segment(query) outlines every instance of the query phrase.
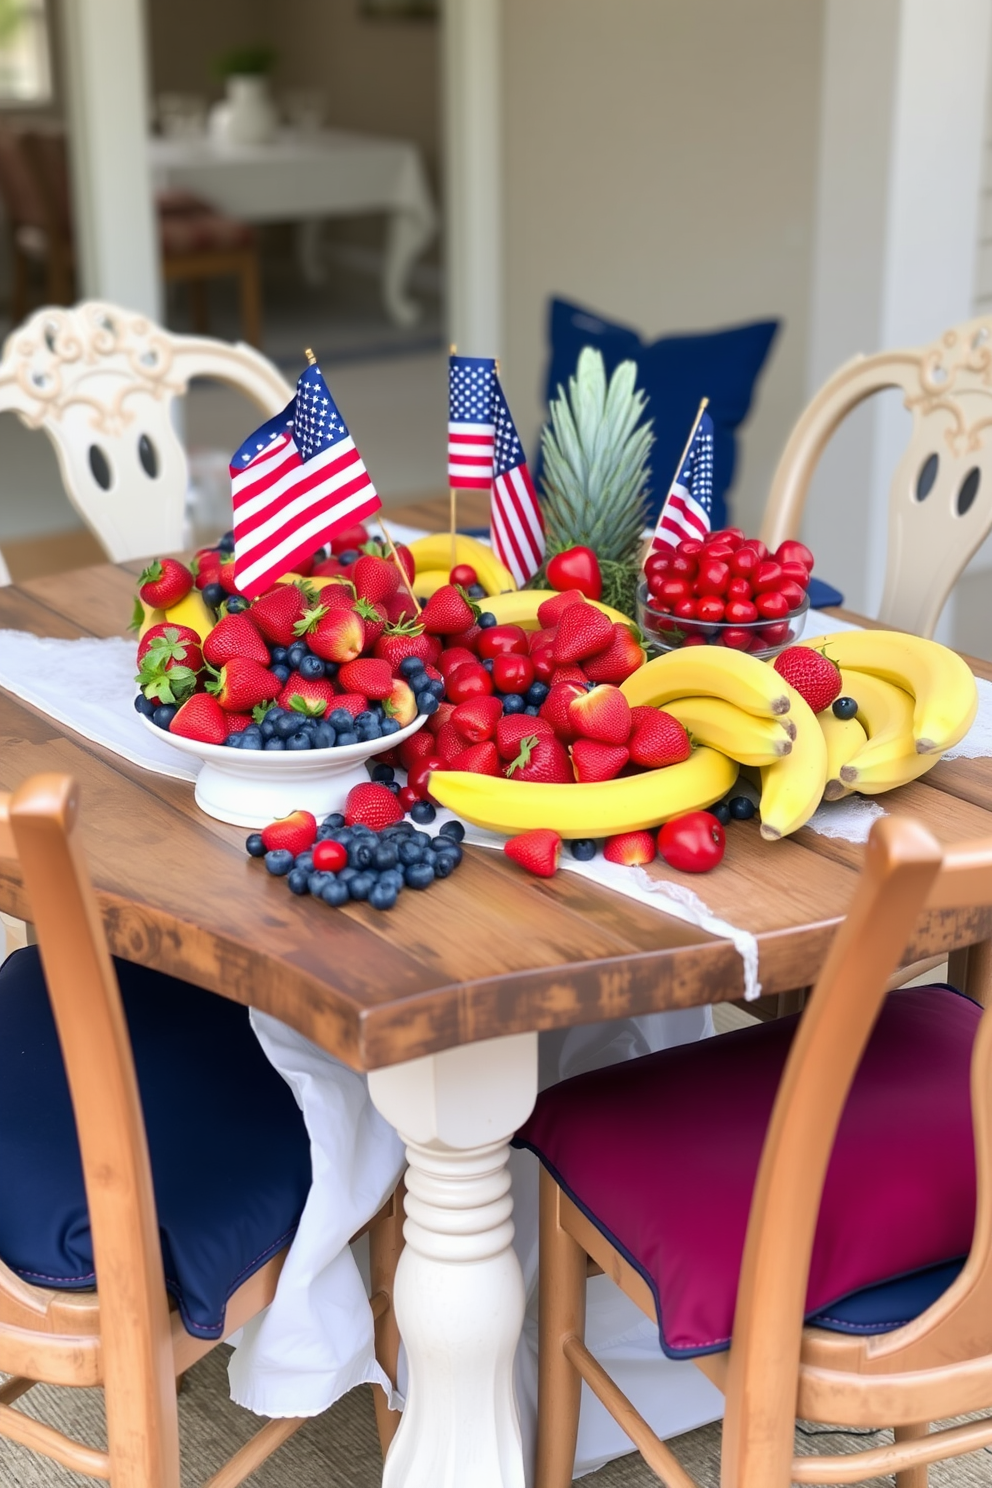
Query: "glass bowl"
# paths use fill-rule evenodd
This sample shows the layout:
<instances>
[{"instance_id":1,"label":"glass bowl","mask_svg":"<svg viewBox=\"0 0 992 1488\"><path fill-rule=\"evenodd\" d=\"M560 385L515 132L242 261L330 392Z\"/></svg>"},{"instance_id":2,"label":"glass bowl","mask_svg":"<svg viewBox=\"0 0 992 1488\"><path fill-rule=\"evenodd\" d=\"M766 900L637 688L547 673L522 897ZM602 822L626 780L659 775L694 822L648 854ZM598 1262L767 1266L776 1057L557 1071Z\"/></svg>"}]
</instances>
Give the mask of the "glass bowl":
<instances>
[{"instance_id":1,"label":"glass bowl","mask_svg":"<svg viewBox=\"0 0 992 1488\"><path fill-rule=\"evenodd\" d=\"M769 659L797 641L803 631L809 606L809 595L804 596L803 604L779 620L762 619L742 625L680 618L660 613L649 607L646 584L642 581L638 586L636 603L638 624L644 636L649 651L656 653L671 651L689 645L723 645L752 655L759 659Z\"/></svg>"}]
</instances>

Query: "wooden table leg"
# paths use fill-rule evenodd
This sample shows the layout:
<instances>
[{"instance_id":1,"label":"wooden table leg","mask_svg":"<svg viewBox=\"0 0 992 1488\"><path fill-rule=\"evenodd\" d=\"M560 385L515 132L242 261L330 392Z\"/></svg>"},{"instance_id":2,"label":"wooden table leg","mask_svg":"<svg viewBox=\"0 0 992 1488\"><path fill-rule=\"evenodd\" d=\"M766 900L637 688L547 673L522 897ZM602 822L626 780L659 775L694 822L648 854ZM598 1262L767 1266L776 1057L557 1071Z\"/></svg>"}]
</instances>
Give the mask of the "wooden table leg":
<instances>
[{"instance_id":1,"label":"wooden table leg","mask_svg":"<svg viewBox=\"0 0 992 1488\"><path fill-rule=\"evenodd\" d=\"M524 1316L524 1283L512 1245L513 1229L507 1142L533 1108L537 1090L537 1035L525 1034L463 1046L369 1074L370 1097L407 1143L405 1244L395 1278L394 1305L410 1368L405 1410L385 1463L382 1488L435 1488L438 1483L471 1484L473 1488L523 1488L524 1474L519 1423L513 1392L513 1362Z\"/></svg>"}]
</instances>

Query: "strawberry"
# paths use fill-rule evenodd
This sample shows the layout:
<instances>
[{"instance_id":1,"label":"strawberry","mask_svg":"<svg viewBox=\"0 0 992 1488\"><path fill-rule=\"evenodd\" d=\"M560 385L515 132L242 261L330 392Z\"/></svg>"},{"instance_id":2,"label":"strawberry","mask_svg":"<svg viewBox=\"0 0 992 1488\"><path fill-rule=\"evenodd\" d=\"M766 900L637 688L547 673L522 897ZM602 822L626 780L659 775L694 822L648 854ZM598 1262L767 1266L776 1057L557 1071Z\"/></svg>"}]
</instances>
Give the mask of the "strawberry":
<instances>
[{"instance_id":1,"label":"strawberry","mask_svg":"<svg viewBox=\"0 0 992 1488\"><path fill-rule=\"evenodd\" d=\"M181 705L170 723L169 731L180 736L206 743L223 744L227 736L227 728L224 711L214 697L208 693L196 693Z\"/></svg>"},{"instance_id":2,"label":"strawberry","mask_svg":"<svg viewBox=\"0 0 992 1488\"><path fill-rule=\"evenodd\" d=\"M403 819L404 813L396 797L385 785L371 781L356 785L350 790L346 799L344 814L347 827L359 823L377 831Z\"/></svg>"},{"instance_id":3,"label":"strawberry","mask_svg":"<svg viewBox=\"0 0 992 1488\"><path fill-rule=\"evenodd\" d=\"M427 633L435 635L450 635L463 632L477 621L478 608L472 604L457 586L448 584L440 587L430 598L422 613L422 623Z\"/></svg>"},{"instance_id":4,"label":"strawberry","mask_svg":"<svg viewBox=\"0 0 992 1488\"><path fill-rule=\"evenodd\" d=\"M219 566L218 581L229 595L234 595L240 593L235 577L235 559L233 554L223 554Z\"/></svg>"},{"instance_id":5,"label":"strawberry","mask_svg":"<svg viewBox=\"0 0 992 1488\"><path fill-rule=\"evenodd\" d=\"M184 564L173 558L155 559L139 576L138 594L145 603L153 608L167 609L183 600L193 587L195 577Z\"/></svg>"},{"instance_id":6,"label":"strawberry","mask_svg":"<svg viewBox=\"0 0 992 1488\"><path fill-rule=\"evenodd\" d=\"M643 829L607 837L602 854L608 861L628 866L642 865L652 862L656 855L656 842L653 834Z\"/></svg>"},{"instance_id":7,"label":"strawberry","mask_svg":"<svg viewBox=\"0 0 992 1488\"><path fill-rule=\"evenodd\" d=\"M408 770L421 759L428 757L435 752L435 738L425 730L421 730L403 741L398 747L398 753L401 766Z\"/></svg>"},{"instance_id":8,"label":"strawberry","mask_svg":"<svg viewBox=\"0 0 992 1488\"><path fill-rule=\"evenodd\" d=\"M462 749L448 764L449 769L456 771L464 771L498 777L501 773L500 761L494 744L490 741L484 741Z\"/></svg>"},{"instance_id":9,"label":"strawberry","mask_svg":"<svg viewBox=\"0 0 992 1488\"><path fill-rule=\"evenodd\" d=\"M283 708L310 717L326 717L338 704L333 683L326 678L310 679L303 678L297 673L290 676L277 698L278 705Z\"/></svg>"},{"instance_id":10,"label":"strawberry","mask_svg":"<svg viewBox=\"0 0 992 1488\"><path fill-rule=\"evenodd\" d=\"M353 609L362 621L364 637L363 651L368 652L383 633L387 622L387 613L385 608L380 604L360 598L354 602Z\"/></svg>"},{"instance_id":11,"label":"strawberry","mask_svg":"<svg viewBox=\"0 0 992 1488\"><path fill-rule=\"evenodd\" d=\"M219 669L209 668L212 675L206 684L206 690L216 697L222 708L233 712L249 711L258 705L277 696L280 690L280 682L266 667L248 657L234 656Z\"/></svg>"},{"instance_id":12,"label":"strawberry","mask_svg":"<svg viewBox=\"0 0 992 1488\"><path fill-rule=\"evenodd\" d=\"M534 652L548 646L552 646L557 632L557 625L538 629L526 633L529 654L533 655Z\"/></svg>"},{"instance_id":13,"label":"strawberry","mask_svg":"<svg viewBox=\"0 0 992 1488\"><path fill-rule=\"evenodd\" d=\"M402 582L404 572L406 581L412 582L416 572L416 564L411 549L402 543L396 543L393 548L399 561ZM388 561L393 561L393 552L384 540L373 538L358 546L363 554L374 556Z\"/></svg>"},{"instance_id":14,"label":"strawberry","mask_svg":"<svg viewBox=\"0 0 992 1488\"><path fill-rule=\"evenodd\" d=\"M613 626L612 639L605 649L584 661L583 669L591 681L619 684L645 664L646 654L636 637L634 628L617 621Z\"/></svg>"},{"instance_id":15,"label":"strawberry","mask_svg":"<svg viewBox=\"0 0 992 1488\"><path fill-rule=\"evenodd\" d=\"M816 714L826 708L840 695L842 684L840 671L836 664L822 652L806 646L793 646L785 649L774 659L774 668L803 698Z\"/></svg>"},{"instance_id":16,"label":"strawberry","mask_svg":"<svg viewBox=\"0 0 992 1488\"><path fill-rule=\"evenodd\" d=\"M513 761L520 751L520 740L531 735L546 736L553 736L553 731L546 719L519 713L504 716L497 722L495 736L498 753L504 761Z\"/></svg>"},{"instance_id":17,"label":"strawberry","mask_svg":"<svg viewBox=\"0 0 992 1488\"><path fill-rule=\"evenodd\" d=\"M580 602L567 605L560 615L553 651L554 660L557 665L566 665L596 654L604 650L612 641L612 624L604 613L580 598ZM563 591L563 594L574 594L579 591Z\"/></svg>"},{"instance_id":18,"label":"strawberry","mask_svg":"<svg viewBox=\"0 0 992 1488\"><path fill-rule=\"evenodd\" d=\"M436 663L441 653L441 643L433 636L426 635L420 624L406 624L398 625L388 624L384 633L375 643L373 655L386 659L395 674L401 661L409 656L416 656L426 663Z\"/></svg>"},{"instance_id":19,"label":"strawberry","mask_svg":"<svg viewBox=\"0 0 992 1488\"><path fill-rule=\"evenodd\" d=\"M388 601L397 591L401 582L401 575L395 564L388 562L382 558L367 554L360 557L355 564L352 576L357 596L373 603Z\"/></svg>"},{"instance_id":20,"label":"strawberry","mask_svg":"<svg viewBox=\"0 0 992 1488\"><path fill-rule=\"evenodd\" d=\"M394 718L404 728L413 722L417 715L418 709L416 697L408 683L401 678L393 678L391 682L390 692L383 701L383 707L387 716Z\"/></svg>"},{"instance_id":21,"label":"strawberry","mask_svg":"<svg viewBox=\"0 0 992 1488\"><path fill-rule=\"evenodd\" d=\"M537 611L538 622L542 628L556 627L564 610L577 603L584 603L584 597L579 590L565 590L542 602Z\"/></svg>"},{"instance_id":22,"label":"strawberry","mask_svg":"<svg viewBox=\"0 0 992 1488\"><path fill-rule=\"evenodd\" d=\"M368 699L361 693L345 693L334 697L332 711L340 708L350 713L354 718L368 709Z\"/></svg>"},{"instance_id":23,"label":"strawberry","mask_svg":"<svg viewBox=\"0 0 992 1488\"><path fill-rule=\"evenodd\" d=\"M452 646L464 648L474 653L476 652L478 640L482 633L482 627L474 623L463 632L453 635L448 638Z\"/></svg>"},{"instance_id":24,"label":"strawberry","mask_svg":"<svg viewBox=\"0 0 992 1488\"><path fill-rule=\"evenodd\" d=\"M331 551L333 555L356 550L360 550L369 542L369 533L364 524L358 523L338 531L331 539Z\"/></svg>"},{"instance_id":25,"label":"strawberry","mask_svg":"<svg viewBox=\"0 0 992 1488\"><path fill-rule=\"evenodd\" d=\"M451 764L452 760L466 750L466 741L455 726L451 723L446 723L435 733L435 752L447 764Z\"/></svg>"},{"instance_id":26,"label":"strawberry","mask_svg":"<svg viewBox=\"0 0 992 1488\"><path fill-rule=\"evenodd\" d=\"M407 589L401 587L397 592L385 605L388 623L392 625L404 626L414 624L419 624L419 617L416 607Z\"/></svg>"},{"instance_id":27,"label":"strawberry","mask_svg":"<svg viewBox=\"0 0 992 1488\"><path fill-rule=\"evenodd\" d=\"M197 677L203 667L203 659L198 637L193 641L171 639L175 634L174 628L166 626L166 634L156 638L145 651L135 680L139 685L145 697L166 704L180 703L197 691Z\"/></svg>"},{"instance_id":28,"label":"strawberry","mask_svg":"<svg viewBox=\"0 0 992 1488\"><path fill-rule=\"evenodd\" d=\"M520 739L518 756L505 768L507 777L514 780L561 784L574 782L574 774L568 754L563 744L554 737L537 733L532 733Z\"/></svg>"},{"instance_id":29,"label":"strawberry","mask_svg":"<svg viewBox=\"0 0 992 1488\"><path fill-rule=\"evenodd\" d=\"M560 682L576 682L584 684L588 681L587 674L582 666L576 664L572 665L553 667L550 679L550 686Z\"/></svg>"},{"instance_id":30,"label":"strawberry","mask_svg":"<svg viewBox=\"0 0 992 1488\"><path fill-rule=\"evenodd\" d=\"M249 611L234 615L228 615L219 620L208 635L203 645L203 657L214 667L220 667L234 655L248 657L267 667L270 661L269 650L249 616Z\"/></svg>"},{"instance_id":31,"label":"strawberry","mask_svg":"<svg viewBox=\"0 0 992 1488\"><path fill-rule=\"evenodd\" d=\"M267 851L283 849L292 852L295 856L309 850L316 839L317 825L315 818L309 811L297 810L286 817L272 822L262 830L261 837Z\"/></svg>"},{"instance_id":32,"label":"strawberry","mask_svg":"<svg viewBox=\"0 0 992 1488\"><path fill-rule=\"evenodd\" d=\"M311 650L323 660L343 664L353 660L361 654L364 641L363 622L352 609L337 608L331 609L321 603L305 611L294 627L295 637L305 639Z\"/></svg>"},{"instance_id":33,"label":"strawberry","mask_svg":"<svg viewBox=\"0 0 992 1488\"><path fill-rule=\"evenodd\" d=\"M582 737L613 745L626 744L631 728L630 706L624 694L617 688L603 683L575 698L569 706L569 722L574 732Z\"/></svg>"},{"instance_id":34,"label":"strawberry","mask_svg":"<svg viewBox=\"0 0 992 1488\"><path fill-rule=\"evenodd\" d=\"M629 752L626 746L609 744L581 737L571 746L571 756L577 780L581 783L596 783L614 778L628 762Z\"/></svg>"},{"instance_id":35,"label":"strawberry","mask_svg":"<svg viewBox=\"0 0 992 1488\"><path fill-rule=\"evenodd\" d=\"M360 657L343 665L338 674L339 685L348 691L362 692L371 699L380 700L388 697L392 691L393 677L388 663L384 659Z\"/></svg>"},{"instance_id":36,"label":"strawberry","mask_svg":"<svg viewBox=\"0 0 992 1488\"><path fill-rule=\"evenodd\" d=\"M467 648L453 646L443 649L438 660L438 669L445 680L454 669L463 664L475 664L479 661L477 655Z\"/></svg>"},{"instance_id":37,"label":"strawberry","mask_svg":"<svg viewBox=\"0 0 992 1488\"><path fill-rule=\"evenodd\" d=\"M339 575L343 572L343 566L336 558L332 557L323 560L315 564L312 571L312 577L333 577Z\"/></svg>"},{"instance_id":38,"label":"strawberry","mask_svg":"<svg viewBox=\"0 0 992 1488\"><path fill-rule=\"evenodd\" d=\"M548 685L553 685L553 678L556 668L553 658L553 640L534 648L530 653L530 658L534 667L536 680L540 681Z\"/></svg>"},{"instance_id":39,"label":"strawberry","mask_svg":"<svg viewBox=\"0 0 992 1488\"><path fill-rule=\"evenodd\" d=\"M471 744L476 744L492 738L503 715L502 703L496 698L490 696L471 699L456 706L451 716L451 722L463 740Z\"/></svg>"},{"instance_id":40,"label":"strawberry","mask_svg":"<svg viewBox=\"0 0 992 1488\"><path fill-rule=\"evenodd\" d=\"M504 851L514 862L536 876L551 877L557 870L563 841L559 834L549 829L535 829L509 839L504 845Z\"/></svg>"},{"instance_id":41,"label":"strawberry","mask_svg":"<svg viewBox=\"0 0 992 1488\"><path fill-rule=\"evenodd\" d=\"M224 717L227 735L242 731L253 722L253 716L248 713L235 713L225 712Z\"/></svg>"},{"instance_id":42,"label":"strawberry","mask_svg":"<svg viewBox=\"0 0 992 1488\"><path fill-rule=\"evenodd\" d=\"M568 681L552 685L550 692L539 710L538 716L548 723L557 737L564 743L571 743L577 735L569 718L571 702L585 693L585 688L580 682Z\"/></svg>"},{"instance_id":43,"label":"strawberry","mask_svg":"<svg viewBox=\"0 0 992 1488\"><path fill-rule=\"evenodd\" d=\"M201 558L194 559L195 583L196 590L201 590L209 584L220 583L219 569L221 556L219 552L212 551Z\"/></svg>"},{"instance_id":44,"label":"strawberry","mask_svg":"<svg viewBox=\"0 0 992 1488\"><path fill-rule=\"evenodd\" d=\"M166 636L172 646L184 641L188 641L200 648L201 642L199 634L190 627L166 621L149 628L139 641L136 660L140 665L146 653L155 641Z\"/></svg>"},{"instance_id":45,"label":"strawberry","mask_svg":"<svg viewBox=\"0 0 992 1488\"><path fill-rule=\"evenodd\" d=\"M395 551L406 576L406 582L409 584L413 582L416 572L416 561L409 547L402 543L395 543Z\"/></svg>"},{"instance_id":46,"label":"strawberry","mask_svg":"<svg viewBox=\"0 0 992 1488\"><path fill-rule=\"evenodd\" d=\"M643 706L631 710L632 727L628 743L630 758L635 764L648 768L659 768L687 760L691 753L691 742L683 724L670 714L658 708Z\"/></svg>"},{"instance_id":47,"label":"strawberry","mask_svg":"<svg viewBox=\"0 0 992 1488\"><path fill-rule=\"evenodd\" d=\"M272 644L287 647L297 638L296 625L302 619L305 609L304 595L295 584L276 586L253 602L247 613L266 640Z\"/></svg>"},{"instance_id":48,"label":"strawberry","mask_svg":"<svg viewBox=\"0 0 992 1488\"><path fill-rule=\"evenodd\" d=\"M432 733L436 734L444 724L450 722L457 705L443 700L433 715L429 715L427 727Z\"/></svg>"},{"instance_id":49,"label":"strawberry","mask_svg":"<svg viewBox=\"0 0 992 1488\"><path fill-rule=\"evenodd\" d=\"M316 586L318 598L318 603L332 609L336 608L348 610L356 609L356 598L352 584L345 581L330 580Z\"/></svg>"}]
</instances>

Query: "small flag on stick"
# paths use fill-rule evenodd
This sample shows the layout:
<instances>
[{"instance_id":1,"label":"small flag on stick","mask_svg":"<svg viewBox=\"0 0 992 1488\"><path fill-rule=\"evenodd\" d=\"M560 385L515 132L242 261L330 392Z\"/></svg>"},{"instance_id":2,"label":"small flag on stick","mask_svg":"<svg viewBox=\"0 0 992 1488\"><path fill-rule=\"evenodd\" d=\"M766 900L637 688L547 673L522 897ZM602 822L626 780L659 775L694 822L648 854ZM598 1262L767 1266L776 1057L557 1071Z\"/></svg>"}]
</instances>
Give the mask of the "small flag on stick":
<instances>
[{"instance_id":1,"label":"small flag on stick","mask_svg":"<svg viewBox=\"0 0 992 1488\"><path fill-rule=\"evenodd\" d=\"M518 585L522 585L536 573L543 562L546 544L542 513L520 440L498 377L493 380L493 412L495 449L490 514L492 544L500 559L513 575Z\"/></svg>"},{"instance_id":2,"label":"small flag on stick","mask_svg":"<svg viewBox=\"0 0 992 1488\"><path fill-rule=\"evenodd\" d=\"M449 359L448 478L450 489L490 489L493 477L494 435L492 399L496 373L495 359L452 355Z\"/></svg>"},{"instance_id":3,"label":"small flag on stick","mask_svg":"<svg viewBox=\"0 0 992 1488\"><path fill-rule=\"evenodd\" d=\"M251 599L263 593L299 560L312 554L342 528L361 522L380 508L381 501L315 360L299 378L295 397L281 413L268 420L239 447L231 461L235 546L235 578L239 591Z\"/></svg>"},{"instance_id":4,"label":"small flag on stick","mask_svg":"<svg viewBox=\"0 0 992 1488\"><path fill-rule=\"evenodd\" d=\"M704 398L701 403L675 478L661 510L652 543L652 551L674 548L685 539L701 540L711 529L713 498L713 462L714 440L712 419L706 411L708 399Z\"/></svg>"}]
</instances>

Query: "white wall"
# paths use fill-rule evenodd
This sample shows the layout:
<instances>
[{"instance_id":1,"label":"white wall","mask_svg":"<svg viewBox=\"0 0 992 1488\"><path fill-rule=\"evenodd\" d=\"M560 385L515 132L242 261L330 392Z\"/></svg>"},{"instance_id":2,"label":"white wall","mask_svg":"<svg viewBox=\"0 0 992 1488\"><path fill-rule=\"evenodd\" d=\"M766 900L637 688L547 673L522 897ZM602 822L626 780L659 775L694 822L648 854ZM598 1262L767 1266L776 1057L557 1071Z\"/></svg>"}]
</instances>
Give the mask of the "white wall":
<instances>
[{"instance_id":1,"label":"white wall","mask_svg":"<svg viewBox=\"0 0 992 1488\"><path fill-rule=\"evenodd\" d=\"M538 429L544 372L546 301L556 290L637 327L649 336L775 315L784 320L745 432L734 497L735 516L755 531L778 453L805 400L810 264L819 119L822 0L607 0L505 0L502 55L504 126L504 373L515 416L529 444Z\"/></svg>"}]
</instances>

